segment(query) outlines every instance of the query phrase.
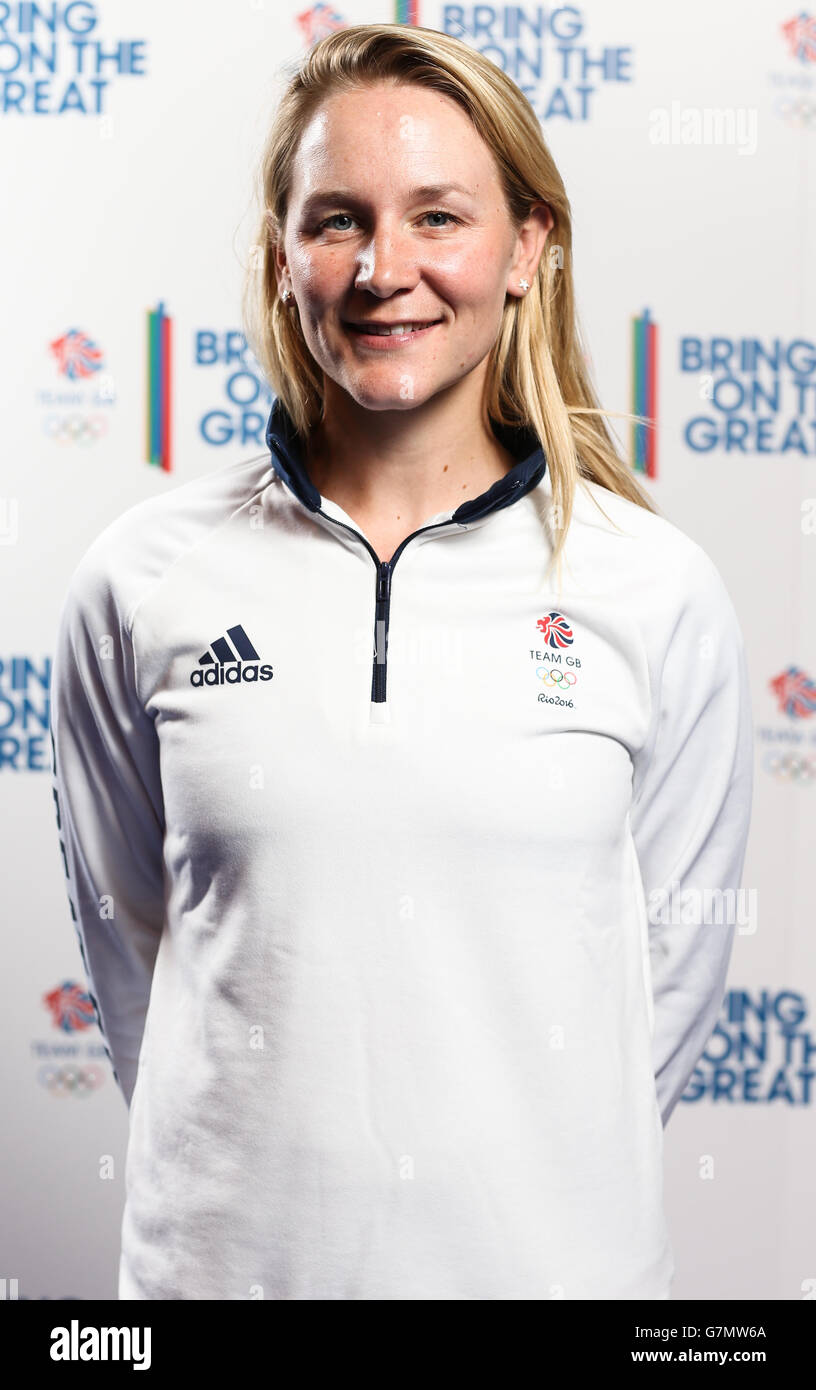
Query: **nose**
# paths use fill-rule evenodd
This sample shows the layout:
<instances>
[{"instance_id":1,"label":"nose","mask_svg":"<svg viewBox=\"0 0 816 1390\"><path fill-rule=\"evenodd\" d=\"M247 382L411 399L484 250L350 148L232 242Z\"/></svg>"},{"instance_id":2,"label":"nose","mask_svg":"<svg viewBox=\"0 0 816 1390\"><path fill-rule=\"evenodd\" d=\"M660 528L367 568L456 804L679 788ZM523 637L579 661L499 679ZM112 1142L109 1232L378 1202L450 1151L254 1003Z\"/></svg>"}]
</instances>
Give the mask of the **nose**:
<instances>
[{"instance_id":1,"label":"nose","mask_svg":"<svg viewBox=\"0 0 816 1390\"><path fill-rule=\"evenodd\" d=\"M388 226L380 226L372 234L367 244L360 252L354 284L356 289L366 290L380 297L388 297L397 290L413 288L417 279L415 257L398 233Z\"/></svg>"}]
</instances>

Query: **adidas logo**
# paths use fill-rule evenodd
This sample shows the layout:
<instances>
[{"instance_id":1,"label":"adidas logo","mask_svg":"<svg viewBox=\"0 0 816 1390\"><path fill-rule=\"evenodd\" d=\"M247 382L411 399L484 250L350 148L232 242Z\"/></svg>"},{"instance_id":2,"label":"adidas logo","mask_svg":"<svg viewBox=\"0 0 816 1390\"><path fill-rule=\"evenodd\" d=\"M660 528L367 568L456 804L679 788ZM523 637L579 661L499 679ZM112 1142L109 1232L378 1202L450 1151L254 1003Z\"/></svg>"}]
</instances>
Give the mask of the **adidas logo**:
<instances>
[{"instance_id":1,"label":"adidas logo","mask_svg":"<svg viewBox=\"0 0 816 1390\"><path fill-rule=\"evenodd\" d=\"M195 687L270 680L273 676L273 667L268 664L261 665L259 655L241 624L228 628L225 636L220 636L211 643L209 648L199 659L198 667L190 674L190 683Z\"/></svg>"}]
</instances>

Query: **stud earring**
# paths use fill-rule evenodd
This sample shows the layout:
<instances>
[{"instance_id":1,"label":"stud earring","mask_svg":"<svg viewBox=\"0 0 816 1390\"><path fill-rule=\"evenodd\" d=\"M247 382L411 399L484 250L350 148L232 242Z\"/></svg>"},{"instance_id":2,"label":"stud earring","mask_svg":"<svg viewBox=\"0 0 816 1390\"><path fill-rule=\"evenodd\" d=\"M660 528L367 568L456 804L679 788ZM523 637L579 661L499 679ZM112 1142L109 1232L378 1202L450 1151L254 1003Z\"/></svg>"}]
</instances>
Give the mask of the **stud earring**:
<instances>
[{"instance_id":1,"label":"stud earring","mask_svg":"<svg viewBox=\"0 0 816 1390\"><path fill-rule=\"evenodd\" d=\"M519 282L521 288L525 293L529 288L529 282L525 279L521 279Z\"/></svg>"},{"instance_id":2,"label":"stud earring","mask_svg":"<svg viewBox=\"0 0 816 1390\"><path fill-rule=\"evenodd\" d=\"M284 304L288 304L288 302L292 297L292 291L286 288L281 295L281 299Z\"/></svg>"}]
</instances>

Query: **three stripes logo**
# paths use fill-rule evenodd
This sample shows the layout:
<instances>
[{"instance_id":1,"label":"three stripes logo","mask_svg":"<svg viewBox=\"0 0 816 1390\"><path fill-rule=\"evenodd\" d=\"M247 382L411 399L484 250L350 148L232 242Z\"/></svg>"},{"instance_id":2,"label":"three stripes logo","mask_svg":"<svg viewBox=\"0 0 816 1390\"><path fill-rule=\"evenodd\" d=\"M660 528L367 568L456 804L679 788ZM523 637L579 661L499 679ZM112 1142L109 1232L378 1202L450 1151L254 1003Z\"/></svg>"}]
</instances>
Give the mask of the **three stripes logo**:
<instances>
[{"instance_id":1,"label":"three stripes logo","mask_svg":"<svg viewBox=\"0 0 816 1390\"><path fill-rule=\"evenodd\" d=\"M226 635L217 637L199 659L198 667L193 670L190 676L190 684L196 687L230 684L240 684L244 682L267 681L273 677L273 666L263 663L242 625L238 624L226 630Z\"/></svg>"}]
</instances>

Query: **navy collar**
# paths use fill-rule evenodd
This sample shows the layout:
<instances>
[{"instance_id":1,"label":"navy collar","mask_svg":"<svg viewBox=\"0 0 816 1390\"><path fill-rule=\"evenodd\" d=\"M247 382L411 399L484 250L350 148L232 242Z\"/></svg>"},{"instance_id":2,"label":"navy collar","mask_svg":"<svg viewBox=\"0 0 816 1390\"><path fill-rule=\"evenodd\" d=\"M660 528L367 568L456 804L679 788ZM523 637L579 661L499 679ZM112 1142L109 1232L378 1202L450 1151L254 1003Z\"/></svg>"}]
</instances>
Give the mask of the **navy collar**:
<instances>
[{"instance_id":1,"label":"navy collar","mask_svg":"<svg viewBox=\"0 0 816 1390\"><path fill-rule=\"evenodd\" d=\"M507 473L482 494L463 503L452 513L453 522L470 522L508 505L523 496L540 482L546 470L546 459L539 441L533 430L527 427L502 426L494 422L492 428L500 443L512 453L517 461ZM304 505L313 513L320 509L321 495L309 477L303 459L302 447L291 418L280 398L275 398L266 430L266 441L275 471Z\"/></svg>"}]
</instances>

